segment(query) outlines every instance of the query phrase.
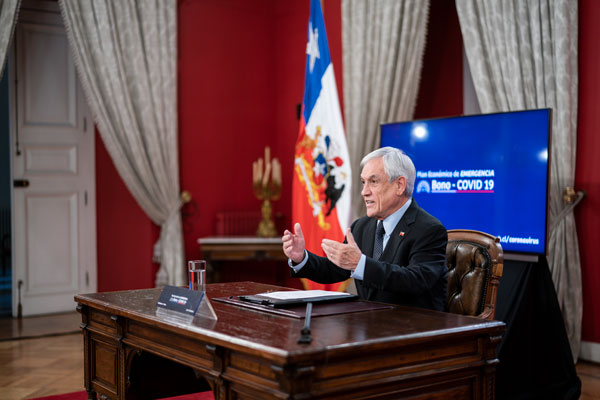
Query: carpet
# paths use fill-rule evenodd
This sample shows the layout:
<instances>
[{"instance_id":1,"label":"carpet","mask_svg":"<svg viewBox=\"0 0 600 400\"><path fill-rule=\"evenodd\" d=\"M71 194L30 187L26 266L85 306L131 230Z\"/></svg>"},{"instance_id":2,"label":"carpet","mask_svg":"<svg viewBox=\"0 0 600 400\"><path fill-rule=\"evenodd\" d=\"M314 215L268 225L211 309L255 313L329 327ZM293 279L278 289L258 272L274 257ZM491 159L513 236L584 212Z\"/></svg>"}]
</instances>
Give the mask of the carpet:
<instances>
[{"instance_id":1,"label":"carpet","mask_svg":"<svg viewBox=\"0 0 600 400\"><path fill-rule=\"evenodd\" d=\"M32 399L29 400L87 400L87 392L83 391L78 391L80 392L66 393L67 394L54 395ZM212 391L206 391L206 392L184 395L162 399L163 400L214 400L214 397Z\"/></svg>"}]
</instances>

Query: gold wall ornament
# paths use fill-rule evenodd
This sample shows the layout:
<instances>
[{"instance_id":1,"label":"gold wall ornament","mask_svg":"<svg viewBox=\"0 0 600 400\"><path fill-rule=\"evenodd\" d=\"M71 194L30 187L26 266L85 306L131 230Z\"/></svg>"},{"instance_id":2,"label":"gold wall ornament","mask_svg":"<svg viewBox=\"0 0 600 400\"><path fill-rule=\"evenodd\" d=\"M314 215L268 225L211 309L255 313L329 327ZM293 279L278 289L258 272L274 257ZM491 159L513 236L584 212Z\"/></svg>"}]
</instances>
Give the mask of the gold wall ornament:
<instances>
[{"instance_id":1,"label":"gold wall ornament","mask_svg":"<svg viewBox=\"0 0 600 400\"><path fill-rule=\"evenodd\" d=\"M564 191L563 192L563 201L565 205L573 204L576 199L577 199L578 195L572 187L565 187Z\"/></svg>"},{"instance_id":2,"label":"gold wall ornament","mask_svg":"<svg viewBox=\"0 0 600 400\"><path fill-rule=\"evenodd\" d=\"M281 194L281 165L277 158L270 159L270 149L267 145L265 148L265 159L261 158L253 162L253 188L254 194L259 200L263 200L261 211L262 218L257 229L257 236L262 237L276 237L277 233L274 222L271 201L278 200Z\"/></svg>"},{"instance_id":3,"label":"gold wall ornament","mask_svg":"<svg viewBox=\"0 0 600 400\"><path fill-rule=\"evenodd\" d=\"M181 191L180 198L183 204L187 204L188 203L192 200L192 196L190 192L187 190Z\"/></svg>"}]
</instances>

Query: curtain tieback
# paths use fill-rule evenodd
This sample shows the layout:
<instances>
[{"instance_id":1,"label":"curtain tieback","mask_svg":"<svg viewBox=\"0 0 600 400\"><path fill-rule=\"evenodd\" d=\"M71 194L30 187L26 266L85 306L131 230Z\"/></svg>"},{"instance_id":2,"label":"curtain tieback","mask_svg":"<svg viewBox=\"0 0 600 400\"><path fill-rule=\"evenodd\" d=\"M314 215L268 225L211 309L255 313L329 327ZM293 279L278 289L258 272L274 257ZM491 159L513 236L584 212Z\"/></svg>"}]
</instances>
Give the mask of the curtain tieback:
<instances>
[{"instance_id":1,"label":"curtain tieback","mask_svg":"<svg viewBox=\"0 0 600 400\"><path fill-rule=\"evenodd\" d=\"M161 263L162 259L162 250L163 242L167 234L167 225L173 217L177 217L184 203L184 200L179 199L174 207L172 207L163 223L161 224L161 228L160 235L153 247L153 256L152 258L154 263Z\"/></svg>"},{"instance_id":2,"label":"curtain tieback","mask_svg":"<svg viewBox=\"0 0 600 400\"><path fill-rule=\"evenodd\" d=\"M550 234L552 234L558 225L579 203L582 200L586 197L586 193L583 189L576 192L570 187L566 187L563 193L563 199L566 206L562 209L558 215L553 219L550 229Z\"/></svg>"}]
</instances>

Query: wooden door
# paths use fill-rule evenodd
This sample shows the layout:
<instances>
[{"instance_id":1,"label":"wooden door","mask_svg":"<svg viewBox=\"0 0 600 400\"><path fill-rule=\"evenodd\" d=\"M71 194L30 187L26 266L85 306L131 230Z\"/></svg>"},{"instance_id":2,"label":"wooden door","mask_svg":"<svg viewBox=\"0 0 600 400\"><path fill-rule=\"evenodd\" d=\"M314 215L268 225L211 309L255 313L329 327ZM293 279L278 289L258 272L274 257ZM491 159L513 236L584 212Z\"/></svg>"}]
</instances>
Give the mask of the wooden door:
<instances>
[{"instance_id":1,"label":"wooden door","mask_svg":"<svg viewBox=\"0 0 600 400\"><path fill-rule=\"evenodd\" d=\"M43 10L27 8L25 2L20 14L15 36L11 75L11 149L13 185L13 236L14 240L13 315L17 315L19 303L24 316L75 310L73 296L79 292L96 292L95 180L93 124L77 77L72 55L57 4L45 5Z\"/></svg>"}]
</instances>

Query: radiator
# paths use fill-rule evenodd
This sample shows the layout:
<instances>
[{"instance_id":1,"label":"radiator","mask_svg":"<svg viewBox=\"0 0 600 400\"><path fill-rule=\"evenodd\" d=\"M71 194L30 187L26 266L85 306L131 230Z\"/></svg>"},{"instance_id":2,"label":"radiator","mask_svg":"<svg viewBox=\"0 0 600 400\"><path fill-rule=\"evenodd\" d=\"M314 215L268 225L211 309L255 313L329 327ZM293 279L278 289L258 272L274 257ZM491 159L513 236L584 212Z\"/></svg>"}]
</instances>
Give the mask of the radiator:
<instances>
[{"instance_id":1,"label":"radiator","mask_svg":"<svg viewBox=\"0 0 600 400\"><path fill-rule=\"evenodd\" d=\"M216 236L256 236L256 232L261 218L261 213L258 211L233 211L229 212L221 212L216 214Z\"/></svg>"}]
</instances>

